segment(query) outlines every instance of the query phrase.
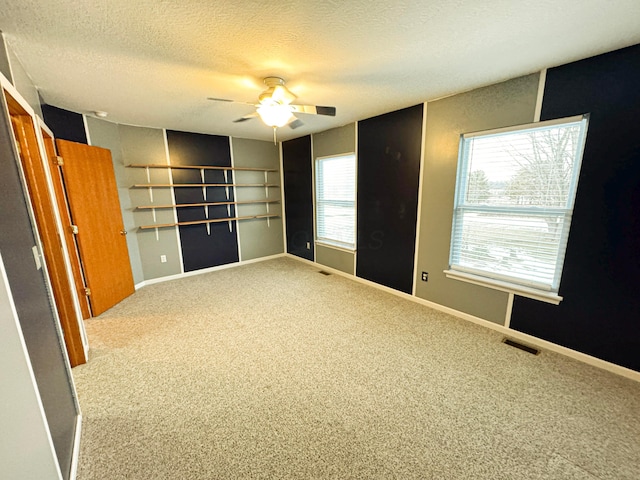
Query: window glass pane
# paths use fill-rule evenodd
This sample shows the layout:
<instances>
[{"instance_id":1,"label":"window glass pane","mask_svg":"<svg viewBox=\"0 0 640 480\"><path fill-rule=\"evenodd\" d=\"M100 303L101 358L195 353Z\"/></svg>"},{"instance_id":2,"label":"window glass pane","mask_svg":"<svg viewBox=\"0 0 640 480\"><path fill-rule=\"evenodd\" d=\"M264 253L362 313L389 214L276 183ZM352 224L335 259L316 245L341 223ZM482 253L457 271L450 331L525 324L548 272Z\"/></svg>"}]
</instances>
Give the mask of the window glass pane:
<instances>
[{"instance_id":1,"label":"window glass pane","mask_svg":"<svg viewBox=\"0 0 640 480\"><path fill-rule=\"evenodd\" d=\"M586 128L586 119L524 127L507 132L473 134L462 138L453 223L450 262L451 269L462 271L557 293L568 236Z\"/></svg>"},{"instance_id":2,"label":"window glass pane","mask_svg":"<svg viewBox=\"0 0 640 480\"><path fill-rule=\"evenodd\" d=\"M548 217L508 214L495 214L461 211L456 220L459 222L460 241L456 242L454 256L456 264L469 271L473 270L481 274L484 270L493 278L509 278L519 283L544 289L553 283L556 270L556 262L564 226L564 216Z\"/></svg>"},{"instance_id":3,"label":"window glass pane","mask_svg":"<svg viewBox=\"0 0 640 480\"><path fill-rule=\"evenodd\" d=\"M316 213L317 241L349 249L355 249L355 156L350 154L345 156L320 158L316 160Z\"/></svg>"},{"instance_id":4,"label":"window glass pane","mask_svg":"<svg viewBox=\"0 0 640 480\"><path fill-rule=\"evenodd\" d=\"M576 154L580 141L580 124L567 126L557 126L518 133L511 133L469 138L467 142L469 161L469 174L465 198L465 203L496 205L525 205L541 207L565 207L568 200Z\"/></svg>"}]
</instances>

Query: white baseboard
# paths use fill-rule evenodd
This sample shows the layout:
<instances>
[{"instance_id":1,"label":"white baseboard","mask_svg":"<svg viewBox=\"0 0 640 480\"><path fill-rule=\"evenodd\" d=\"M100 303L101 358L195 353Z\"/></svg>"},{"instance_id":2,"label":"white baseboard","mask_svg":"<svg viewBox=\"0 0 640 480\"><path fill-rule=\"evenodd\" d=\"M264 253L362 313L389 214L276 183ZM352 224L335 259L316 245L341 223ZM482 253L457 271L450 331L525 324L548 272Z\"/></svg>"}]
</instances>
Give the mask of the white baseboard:
<instances>
[{"instance_id":1,"label":"white baseboard","mask_svg":"<svg viewBox=\"0 0 640 480\"><path fill-rule=\"evenodd\" d=\"M72 455L72 461L70 471L70 480L75 480L77 473L78 464L79 460L80 446L81 435L82 425L82 416L81 414L77 416L73 448Z\"/></svg>"},{"instance_id":2,"label":"white baseboard","mask_svg":"<svg viewBox=\"0 0 640 480\"><path fill-rule=\"evenodd\" d=\"M202 274L241 266L249 264L256 263L286 256L288 254L282 253L274 255L236 262L218 266L201 269L193 271L146 280L135 285L135 289L137 290L146 286L154 284Z\"/></svg>"},{"instance_id":3,"label":"white baseboard","mask_svg":"<svg viewBox=\"0 0 640 480\"><path fill-rule=\"evenodd\" d=\"M539 338L489 321L403 292L376 283L306 259L287 253L286 256L321 269L350 279L397 296L471 322L478 325L488 328L536 347L557 353L635 381L640 382L640 372L635 371L627 368Z\"/></svg>"}]
</instances>

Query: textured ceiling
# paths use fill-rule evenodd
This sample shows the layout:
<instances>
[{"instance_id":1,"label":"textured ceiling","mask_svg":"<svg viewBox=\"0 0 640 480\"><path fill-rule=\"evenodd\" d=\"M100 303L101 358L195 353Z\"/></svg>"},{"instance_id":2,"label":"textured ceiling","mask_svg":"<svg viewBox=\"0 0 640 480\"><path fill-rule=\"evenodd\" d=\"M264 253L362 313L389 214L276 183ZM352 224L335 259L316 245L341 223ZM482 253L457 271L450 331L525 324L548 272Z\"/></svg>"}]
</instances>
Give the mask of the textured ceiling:
<instances>
[{"instance_id":1,"label":"textured ceiling","mask_svg":"<svg viewBox=\"0 0 640 480\"><path fill-rule=\"evenodd\" d=\"M7 42L30 75L46 103L79 112L106 111L114 122L260 139L272 139L272 131L257 119L237 124L231 121L253 111L253 106L207 101L208 96L253 103L264 88L263 76L282 76L298 98L297 103L336 106L336 118L300 115L306 126L293 130L286 127L278 130L278 138L282 140L320 131L433 99L631 45L640 43L640 0L449 0L395 1L383 0L313 1L101 0L0 0L0 25Z\"/></svg>"}]
</instances>

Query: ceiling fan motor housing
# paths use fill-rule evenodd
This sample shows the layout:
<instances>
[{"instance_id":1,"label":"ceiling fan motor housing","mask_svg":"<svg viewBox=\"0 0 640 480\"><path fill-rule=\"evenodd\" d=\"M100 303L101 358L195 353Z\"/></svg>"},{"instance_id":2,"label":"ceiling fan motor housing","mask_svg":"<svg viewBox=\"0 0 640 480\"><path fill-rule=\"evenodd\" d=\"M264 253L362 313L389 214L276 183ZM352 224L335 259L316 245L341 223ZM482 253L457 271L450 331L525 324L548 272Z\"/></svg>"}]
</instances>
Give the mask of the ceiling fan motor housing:
<instances>
[{"instance_id":1,"label":"ceiling fan motor housing","mask_svg":"<svg viewBox=\"0 0 640 480\"><path fill-rule=\"evenodd\" d=\"M296 99L297 97L285 87L285 83L283 79L279 77L265 77L264 82L268 88L258 96L260 104L274 104L287 105Z\"/></svg>"}]
</instances>

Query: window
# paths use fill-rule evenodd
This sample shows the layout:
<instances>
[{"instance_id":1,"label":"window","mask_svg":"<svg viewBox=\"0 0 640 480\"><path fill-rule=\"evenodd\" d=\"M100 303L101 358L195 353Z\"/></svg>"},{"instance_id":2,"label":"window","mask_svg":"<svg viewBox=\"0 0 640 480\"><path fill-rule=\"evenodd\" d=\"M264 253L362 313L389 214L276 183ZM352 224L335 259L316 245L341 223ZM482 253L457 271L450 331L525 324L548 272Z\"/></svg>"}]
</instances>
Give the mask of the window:
<instances>
[{"instance_id":1,"label":"window","mask_svg":"<svg viewBox=\"0 0 640 480\"><path fill-rule=\"evenodd\" d=\"M562 299L557 295L568 237L586 132L587 117L581 116L506 129L461 135L450 254L450 270L445 272L448 276L477 282L534 298L557 303Z\"/></svg>"},{"instance_id":2,"label":"window","mask_svg":"<svg viewBox=\"0 0 640 480\"><path fill-rule=\"evenodd\" d=\"M356 167L355 154L316 158L316 214L317 238L318 242L351 250L355 250L355 211Z\"/></svg>"}]
</instances>

